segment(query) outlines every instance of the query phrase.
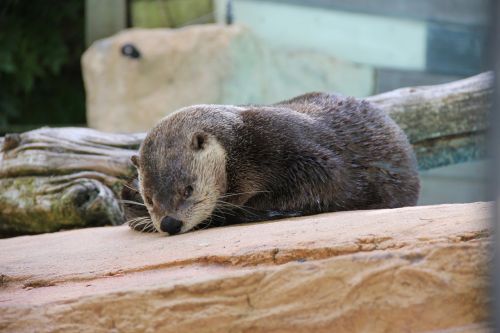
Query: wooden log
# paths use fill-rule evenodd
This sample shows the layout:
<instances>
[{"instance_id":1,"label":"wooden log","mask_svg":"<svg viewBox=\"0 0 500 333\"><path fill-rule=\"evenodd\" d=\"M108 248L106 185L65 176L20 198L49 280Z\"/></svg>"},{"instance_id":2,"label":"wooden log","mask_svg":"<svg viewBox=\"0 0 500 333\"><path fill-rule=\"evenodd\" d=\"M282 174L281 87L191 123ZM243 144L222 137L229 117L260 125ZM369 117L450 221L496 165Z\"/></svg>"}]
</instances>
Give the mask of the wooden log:
<instances>
[{"instance_id":1,"label":"wooden log","mask_svg":"<svg viewBox=\"0 0 500 333\"><path fill-rule=\"evenodd\" d=\"M428 169L486 157L485 142L489 110L491 109L491 99L493 91L493 73L487 72L465 79L441 85L408 88L404 88L370 97L366 99L389 113L392 117L406 133L415 150L419 164L419 169Z\"/></svg>"},{"instance_id":2,"label":"wooden log","mask_svg":"<svg viewBox=\"0 0 500 333\"><path fill-rule=\"evenodd\" d=\"M489 300L490 222L492 205L483 203L474 203L366 211L332 213L277 221L203 230L166 238L158 234L138 234L125 227L95 228L0 240L0 331L9 332L214 332L488 332Z\"/></svg>"},{"instance_id":3,"label":"wooden log","mask_svg":"<svg viewBox=\"0 0 500 333\"><path fill-rule=\"evenodd\" d=\"M43 128L20 134L11 134L0 139L0 185L4 190L0 192L0 235L8 235L46 232L69 228L106 224L118 224L124 221L118 197L123 182L135 176L135 171L128 159L136 152L145 134L111 134L84 128ZM420 168L426 169L485 157L485 135L487 128L487 116L491 105L490 98L492 93L493 77L491 73L484 73L470 78L442 85L401 89L367 98L371 102L390 114L397 123L404 129L415 149Z\"/></svg>"},{"instance_id":4,"label":"wooden log","mask_svg":"<svg viewBox=\"0 0 500 333\"><path fill-rule=\"evenodd\" d=\"M86 128L66 127L68 128L43 128L19 134L8 135L0 140L3 149L0 155L0 178L32 175L57 175L83 171L94 171L116 177L130 177L135 173L129 162L130 158L137 150L145 135L144 133L132 134L114 134L102 132Z\"/></svg>"},{"instance_id":5,"label":"wooden log","mask_svg":"<svg viewBox=\"0 0 500 333\"><path fill-rule=\"evenodd\" d=\"M145 134L115 134L105 133L85 128L43 128L20 134L8 135L0 140L3 150L0 156L0 235L7 236L57 231L63 229L110 224L115 225L124 223L123 212L118 196L124 181L135 176L135 169L130 163L130 157L135 154Z\"/></svg>"},{"instance_id":6,"label":"wooden log","mask_svg":"<svg viewBox=\"0 0 500 333\"><path fill-rule=\"evenodd\" d=\"M88 171L58 176L29 176L13 177L0 179L0 222L0 234L4 236L12 236L20 234L30 234L56 231L62 229L104 225L108 224L117 225L123 223L123 210L117 199L115 194L111 189L121 186L121 180L101 173Z\"/></svg>"}]
</instances>

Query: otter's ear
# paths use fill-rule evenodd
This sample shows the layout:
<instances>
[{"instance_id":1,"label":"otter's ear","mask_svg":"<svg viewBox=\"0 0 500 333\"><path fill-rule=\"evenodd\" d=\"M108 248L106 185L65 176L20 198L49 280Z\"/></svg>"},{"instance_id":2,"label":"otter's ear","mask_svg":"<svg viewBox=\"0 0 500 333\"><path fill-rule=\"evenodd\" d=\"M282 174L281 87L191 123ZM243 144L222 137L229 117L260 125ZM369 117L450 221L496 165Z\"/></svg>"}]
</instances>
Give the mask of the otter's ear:
<instances>
[{"instance_id":1,"label":"otter's ear","mask_svg":"<svg viewBox=\"0 0 500 333\"><path fill-rule=\"evenodd\" d=\"M191 147L195 150L200 150L205 148L207 144L208 135L206 133L202 132L198 132L194 134L193 135L191 143Z\"/></svg>"},{"instance_id":2,"label":"otter's ear","mask_svg":"<svg viewBox=\"0 0 500 333\"><path fill-rule=\"evenodd\" d=\"M130 159L133 165L137 168L139 168L139 157L138 155L134 155L130 157L132 158Z\"/></svg>"}]
</instances>

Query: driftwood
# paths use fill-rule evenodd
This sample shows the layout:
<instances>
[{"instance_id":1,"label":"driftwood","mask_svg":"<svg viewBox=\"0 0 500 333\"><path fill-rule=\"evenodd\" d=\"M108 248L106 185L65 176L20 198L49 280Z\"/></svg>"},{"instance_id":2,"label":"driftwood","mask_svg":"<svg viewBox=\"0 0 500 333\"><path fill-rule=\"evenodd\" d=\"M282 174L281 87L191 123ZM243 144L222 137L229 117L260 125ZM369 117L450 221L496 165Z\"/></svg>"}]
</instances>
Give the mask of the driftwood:
<instances>
[{"instance_id":1,"label":"driftwood","mask_svg":"<svg viewBox=\"0 0 500 333\"><path fill-rule=\"evenodd\" d=\"M114 225L123 223L123 212L118 198L123 182L134 176L134 170L129 161L131 155L136 152L145 134L110 134L84 128L42 128L29 132L7 135L0 139L0 187L0 235L6 236L20 234L48 232L68 228L109 224ZM366 98L387 112L405 130L416 152L420 169L426 169L485 157L485 133L487 129L487 118L493 86L493 77L491 73L484 73L470 78L443 85L402 89Z\"/></svg>"},{"instance_id":2,"label":"driftwood","mask_svg":"<svg viewBox=\"0 0 500 333\"><path fill-rule=\"evenodd\" d=\"M122 209L117 196L122 187L123 181L134 176L135 170L130 163L130 158L137 150L145 134L109 134L85 128L42 128L17 135L8 135L0 141L4 148L0 157L0 235L6 236L19 234L49 232L67 228L102 225L118 225L124 222Z\"/></svg>"},{"instance_id":3,"label":"driftwood","mask_svg":"<svg viewBox=\"0 0 500 333\"><path fill-rule=\"evenodd\" d=\"M413 146L416 153L420 170L427 169L483 158L486 154L485 146L488 115L491 105L491 99L493 91L493 73L484 73L473 77L442 85L407 88L400 89L367 98L367 100L377 105L388 113L404 130Z\"/></svg>"}]
</instances>

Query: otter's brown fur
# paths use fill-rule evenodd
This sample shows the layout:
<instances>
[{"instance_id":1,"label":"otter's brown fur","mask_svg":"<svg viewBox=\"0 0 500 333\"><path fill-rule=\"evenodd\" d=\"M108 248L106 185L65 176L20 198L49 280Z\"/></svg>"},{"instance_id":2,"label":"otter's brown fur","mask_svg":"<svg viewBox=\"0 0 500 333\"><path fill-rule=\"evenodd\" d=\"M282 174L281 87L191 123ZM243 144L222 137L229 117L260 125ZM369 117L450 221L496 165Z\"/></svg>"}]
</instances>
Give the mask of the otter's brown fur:
<instances>
[{"instance_id":1,"label":"otter's brown fur","mask_svg":"<svg viewBox=\"0 0 500 333\"><path fill-rule=\"evenodd\" d=\"M278 216L302 215L347 210L389 208L415 205L418 199L419 183L416 161L411 147L404 133L387 114L365 101L323 93L310 93L270 106L239 106L201 105L185 108L165 118L149 132L140 149L140 157L136 159L140 182L139 188L156 228L160 231L160 220L167 215L183 220L184 226L179 232L188 231L203 222L214 221L225 223L266 219Z\"/></svg>"}]
</instances>

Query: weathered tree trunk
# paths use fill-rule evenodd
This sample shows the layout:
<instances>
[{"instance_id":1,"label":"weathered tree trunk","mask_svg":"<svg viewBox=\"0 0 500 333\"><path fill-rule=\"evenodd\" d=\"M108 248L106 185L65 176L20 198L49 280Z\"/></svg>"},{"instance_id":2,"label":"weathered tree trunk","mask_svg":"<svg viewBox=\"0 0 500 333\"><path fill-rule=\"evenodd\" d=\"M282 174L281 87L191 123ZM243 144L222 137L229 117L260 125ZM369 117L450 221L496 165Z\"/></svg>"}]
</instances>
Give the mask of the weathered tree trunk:
<instances>
[{"instance_id":1,"label":"weathered tree trunk","mask_svg":"<svg viewBox=\"0 0 500 333\"><path fill-rule=\"evenodd\" d=\"M491 107L491 98L493 90L493 73L484 73L473 77L441 85L410 88L404 88L367 98L371 102L388 112L391 116L404 130L413 146L417 156L420 169L428 169L485 157L485 144L488 114Z\"/></svg>"},{"instance_id":2,"label":"weathered tree trunk","mask_svg":"<svg viewBox=\"0 0 500 333\"><path fill-rule=\"evenodd\" d=\"M145 134L109 134L85 128L43 128L20 134L8 135L0 140L3 151L0 156L0 234L4 236L55 231L60 229L110 224L115 225L123 223L123 213L117 195L121 189L124 180L134 176L135 170L130 164L130 158L137 150Z\"/></svg>"},{"instance_id":3,"label":"weathered tree trunk","mask_svg":"<svg viewBox=\"0 0 500 333\"><path fill-rule=\"evenodd\" d=\"M110 134L84 128L42 128L30 132L8 135L0 139L0 145L3 149L0 158L0 236L47 232L68 228L109 224L115 225L123 222L123 213L117 196L124 181L135 175L129 159L137 150L145 134ZM421 170L485 157L485 136L493 80L492 73L484 73L470 78L443 85L402 89L366 98L387 112L404 129L415 149Z\"/></svg>"}]
</instances>

